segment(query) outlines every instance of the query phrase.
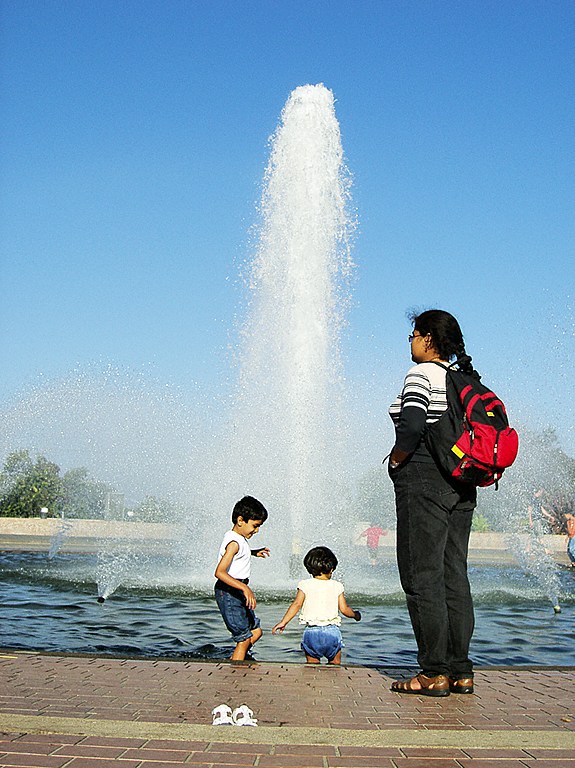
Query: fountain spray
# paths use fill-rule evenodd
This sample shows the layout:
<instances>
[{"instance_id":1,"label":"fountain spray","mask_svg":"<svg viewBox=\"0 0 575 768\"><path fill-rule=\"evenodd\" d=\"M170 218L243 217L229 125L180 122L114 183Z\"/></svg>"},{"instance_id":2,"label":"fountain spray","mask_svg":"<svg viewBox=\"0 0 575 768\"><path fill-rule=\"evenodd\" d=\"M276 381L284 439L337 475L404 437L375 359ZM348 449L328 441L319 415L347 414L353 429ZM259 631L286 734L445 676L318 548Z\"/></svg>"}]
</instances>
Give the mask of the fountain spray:
<instances>
[{"instance_id":1,"label":"fountain spray","mask_svg":"<svg viewBox=\"0 0 575 768\"><path fill-rule=\"evenodd\" d=\"M292 559L301 567L301 552L311 536L333 522L338 501L343 506L342 495L335 491L345 474L343 451L346 433L340 349L340 335L349 303L349 278L352 268L350 242L355 223L349 211L349 176L344 164L340 130L335 114L333 93L321 84L297 87L290 95L282 111L281 122L271 140L271 152L264 180L257 250L249 271L250 309L243 331L242 364L235 422L241 441L241 462L247 488L256 488L272 509L286 511L276 518L276 526L284 519L282 542L291 541ZM313 514L313 532L308 521Z\"/></svg>"}]
</instances>

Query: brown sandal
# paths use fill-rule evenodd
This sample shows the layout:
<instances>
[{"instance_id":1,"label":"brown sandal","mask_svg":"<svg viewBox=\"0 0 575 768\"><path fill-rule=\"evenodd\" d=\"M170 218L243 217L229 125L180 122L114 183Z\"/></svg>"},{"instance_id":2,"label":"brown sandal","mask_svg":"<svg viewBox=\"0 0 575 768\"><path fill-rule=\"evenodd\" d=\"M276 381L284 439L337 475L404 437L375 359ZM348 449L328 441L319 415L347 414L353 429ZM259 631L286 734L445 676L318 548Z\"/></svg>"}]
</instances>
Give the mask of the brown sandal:
<instances>
[{"instance_id":1,"label":"brown sandal","mask_svg":"<svg viewBox=\"0 0 575 768\"><path fill-rule=\"evenodd\" d=\"M452 693L465 694L472 694L474 691L474 684L473 677L466 678L461 678L457 679L453 678L449 678L449 688Z\"/></svg>"},{"instance_id":2,"label":"brown sandal","mask_svg":"<svg viewBox=\"0 0 575 768\"><path fill-rule=\"evenodd\" d=\"M400 680L394 681L391 686L391 690L400 693L438 697L448 696L450 693L450 687L448 678L444 675L440 675L435 677L428 677L420 673L411 679ZM414 683L418 683L419 687L414 687Z\"/></svg>"}]
</instances>

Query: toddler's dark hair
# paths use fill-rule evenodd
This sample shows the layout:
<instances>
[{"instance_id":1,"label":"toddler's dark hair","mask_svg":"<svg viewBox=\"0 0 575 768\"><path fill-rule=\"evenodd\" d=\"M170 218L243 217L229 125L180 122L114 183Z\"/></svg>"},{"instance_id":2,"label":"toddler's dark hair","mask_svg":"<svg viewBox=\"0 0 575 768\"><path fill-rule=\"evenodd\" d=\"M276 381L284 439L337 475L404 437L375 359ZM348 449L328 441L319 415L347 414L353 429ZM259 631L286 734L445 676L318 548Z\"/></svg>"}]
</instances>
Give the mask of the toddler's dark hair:
<instances>
[{"instance_id":1,"label":"toddler's dark hair","mask_svg":"<svg viewBox=\"0 0 575 768\"><path fill-rule=\"evenodd\" d=\"M323 546L313 547L305 556L303 562L307 571L313 576L317 576L329 573L335 570L338 564L337 556L328 548Z\"/></svg>"},{"instance_id":2,"label":"toddler's dark hair","mask_svg":"<svg viewBox=\"0 0 575 768\"><path fill-rule=\"evenodd\" d=\"M245 496L235 504L232 513L232 522L235 524L240 516L242 517L244 521L255 520L263 522L268 519L268 512L262 503L258 500L251 496Z\"/></svg>"}]
</instances>

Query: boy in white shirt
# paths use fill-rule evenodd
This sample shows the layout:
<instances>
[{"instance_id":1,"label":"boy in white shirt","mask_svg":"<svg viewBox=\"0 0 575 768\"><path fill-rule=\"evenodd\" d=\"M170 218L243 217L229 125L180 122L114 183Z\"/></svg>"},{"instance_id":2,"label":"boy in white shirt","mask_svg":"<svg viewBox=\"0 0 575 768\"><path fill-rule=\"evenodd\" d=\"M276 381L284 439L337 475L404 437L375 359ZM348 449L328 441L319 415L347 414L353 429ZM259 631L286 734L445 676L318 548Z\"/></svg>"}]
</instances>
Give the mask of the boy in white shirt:
<instances>
[{"instance_id":1,"label":"boy in white shirt","mask_svg":"<svg viewBox=\"0 0 575 768\"><path fill-rule=\"evenodd\" d=\"M304 558L304 566L312 577L298 582L296 597L280 622L273 627L272 633L282 632L291 619L301 610L299 622L305 626L301 646L306 656L306 663L319 664L324 655L330 664L340 664L343 644L340 628L341 620L340 613L347 617L360 621L361 613L349 607L345 598L343 584L331 578L338 562L334 553L327 547L319 546L311 549Z\"/></svg>"},{"instance_id":2,"label":"boy in white shirt","mask_svg":"<svg viewBox=\"0 0 575 768\"><path fill-rule=\"evenodd\" d=\"M224 622L236 644L231 660L244 660L248 652L261 636L260 619L255 615L256 597L248 585L251 568L251 556L266 557L270 554L268 547L251 550L247 542L253 535L257 534L261 525L268 517L267 511L261 502L250 496L245 496L235 504L232 514L233 528L225 534L219 552L219 560L214 574L217 580L215 587L215 597Z\"/></svg>"}]
</instances>

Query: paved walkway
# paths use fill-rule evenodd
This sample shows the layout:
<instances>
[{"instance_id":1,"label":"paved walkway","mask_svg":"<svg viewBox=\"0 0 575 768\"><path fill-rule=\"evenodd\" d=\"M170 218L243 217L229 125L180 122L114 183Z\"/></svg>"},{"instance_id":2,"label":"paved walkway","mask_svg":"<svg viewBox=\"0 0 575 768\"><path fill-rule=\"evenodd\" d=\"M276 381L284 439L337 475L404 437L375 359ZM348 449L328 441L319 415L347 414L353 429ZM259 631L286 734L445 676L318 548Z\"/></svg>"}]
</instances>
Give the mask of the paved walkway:
<instances>
[{"instance_id":1,"label":"paved walkway","mask_svg":"<svg viewBox=\"0 0 575 768\"><path fill-rule=\"evenodd\" d=\"M22 768L112 768L162 768L242 766L281 768L501 768L575 768L575 668L480 670L476 675L476 694L435 699L415 695L403 696L389 691L390 682L400 670L345 666L339 668L280 663L221 663L61 656L4 652L0 656L0 765ZM224 702L233 708L246 703L258 719L258 727L212 727L211 709Z\"/></svg>"}]
</instances>

